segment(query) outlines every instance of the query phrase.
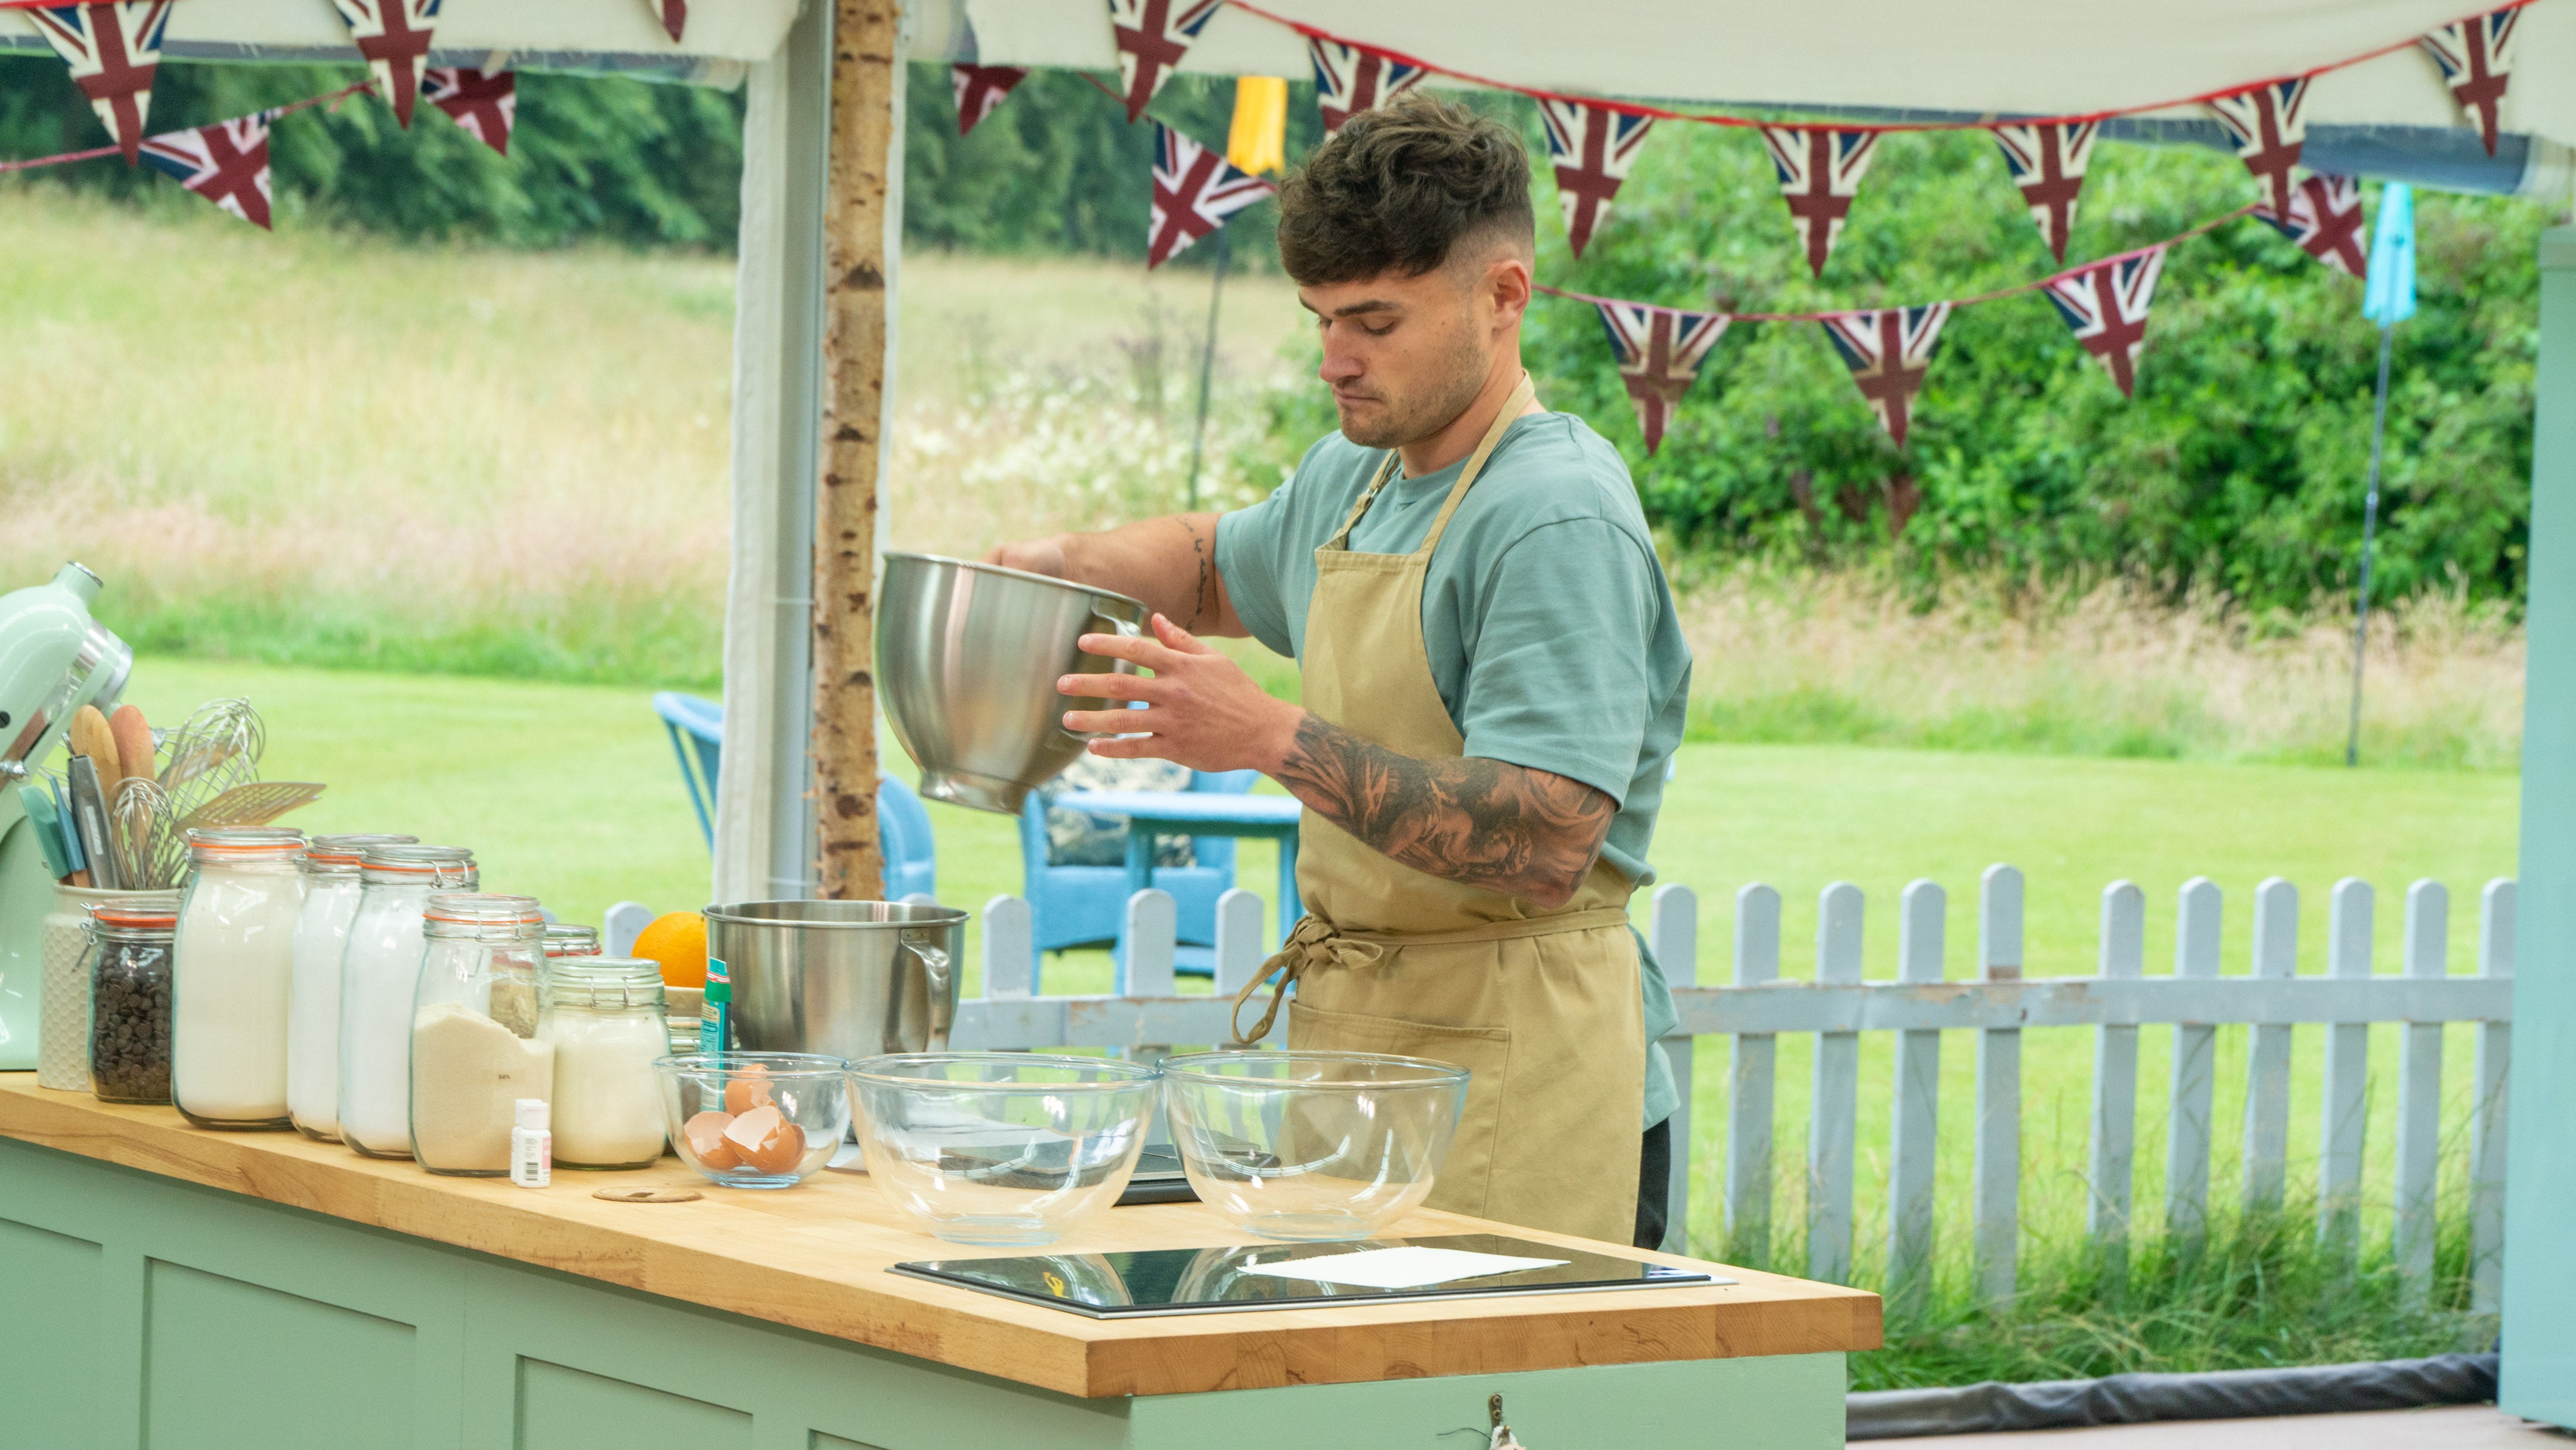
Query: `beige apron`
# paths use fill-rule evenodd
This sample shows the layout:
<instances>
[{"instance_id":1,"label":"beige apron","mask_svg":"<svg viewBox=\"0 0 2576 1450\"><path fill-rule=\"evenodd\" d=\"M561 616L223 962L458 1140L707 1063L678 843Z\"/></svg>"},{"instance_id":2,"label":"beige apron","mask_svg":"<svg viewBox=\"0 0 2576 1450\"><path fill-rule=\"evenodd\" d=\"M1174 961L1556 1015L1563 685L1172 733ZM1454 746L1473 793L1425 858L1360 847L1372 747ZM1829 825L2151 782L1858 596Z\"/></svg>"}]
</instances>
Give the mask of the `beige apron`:
<instances>
[{"instance_id":1,"label":"beige apron","mask_svg":"<svg viewBox=\"0 0 2576 1450\"><path fill-rule=\"evenodd\" d=\"M1302 815L1298 883L1308 914L1264 972L1298 984L1289 1009L1289 1047L1412 1055L1464 1066L1472 1073L1464 1115L1429 1206L1623 1245L1633 1238L1645 1070L1639 960L1624 909L1632 884L1608 863L1597 863L1571 901L1549 912L1491 890L1454 883L1397 863L1309 809ZM1392 452L1337 534L1319 550L1302 667L1304 706L1320 717L1413 758L1457 759L1464 744L1432 676L1420 625L1427 568L1447 526L1504 432L1535 394L1526 376L1473 451L1419 549L1408 555L1352 553L1347 538L1398 466ZM1278 1008L1277 998L1247 1040L1262 1038Z\"/></svg>"}]
</instances>

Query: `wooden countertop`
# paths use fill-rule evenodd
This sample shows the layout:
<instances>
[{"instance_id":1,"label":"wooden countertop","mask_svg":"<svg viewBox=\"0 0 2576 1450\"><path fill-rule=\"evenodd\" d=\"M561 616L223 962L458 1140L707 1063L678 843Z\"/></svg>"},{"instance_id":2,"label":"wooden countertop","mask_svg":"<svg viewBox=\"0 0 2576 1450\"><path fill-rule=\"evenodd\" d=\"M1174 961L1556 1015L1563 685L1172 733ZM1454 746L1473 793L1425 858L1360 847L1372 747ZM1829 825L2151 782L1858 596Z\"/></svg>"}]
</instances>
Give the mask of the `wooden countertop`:
<instances>
[{"instance_id":1,"label":"wooden countertop","mask_svg":"<svg viewBox=\"0 0 2576 1450\"><path fill-rule=\"evenodd\" d=\"M756 1192L717 1189L674 1159L639 1173L559 1172L549 1190L518 1189L504 1180L443 1178L291 1134L193 1130L172 1109L106 1105L85 1094L43 1090L26 1072L0 1074L0 1136L1079 1396L1145 1395L1673 1360L1874 1349L1882 1341L1879 1297L1862 1291L1725 1267L1737 1285L1265 1311L1106 1322L885 1272L893 1262L1029 1251L961 1248L906 1229L863 1177L827 1172L790 1191ZM1195 1204L1108 1209L1052 1251L1074 1253L1238 1244L1246 1239L1210 1209ZM1600 1250L1607 1246L1426 1210L1400 1222L1399 1235L1506 1232ZM680 1205L611 1204L591 1196L601 1186L687 1185L706 1196Z\"/></svg>"}]
</instances>

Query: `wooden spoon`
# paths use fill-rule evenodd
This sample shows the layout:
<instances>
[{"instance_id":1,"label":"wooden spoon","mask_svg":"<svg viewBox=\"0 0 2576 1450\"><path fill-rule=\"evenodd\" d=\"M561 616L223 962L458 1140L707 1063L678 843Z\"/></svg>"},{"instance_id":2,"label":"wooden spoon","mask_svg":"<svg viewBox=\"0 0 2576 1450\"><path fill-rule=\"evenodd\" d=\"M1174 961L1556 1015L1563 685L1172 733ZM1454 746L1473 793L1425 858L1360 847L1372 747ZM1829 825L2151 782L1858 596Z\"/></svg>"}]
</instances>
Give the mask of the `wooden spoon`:
<instances>
[{"instance_id":1,"label":"wooden spoon","mask_svg":"<svg viewBox=\"0 0 2576 1450\"><path fill-rule=\"evenodd\" d=\"M135 704L120 705L107 722L117 748L122 775L127 778L156 779L155 750L151 733L143 713Z\"/></svg>"},{"instance_id":2,"label":"wooden spoon","mask_svg":"<svg viewBox=\"0 0 2576 1450\"><path fill-rule=\"evenodd\" d=\"M67 742L71 753L89 757L95 765L103 798L110 802L114 801L123 776L120 751L106 716L93 705L84 705L74 714L67 731Z\"/></svg>"}]
</instances>

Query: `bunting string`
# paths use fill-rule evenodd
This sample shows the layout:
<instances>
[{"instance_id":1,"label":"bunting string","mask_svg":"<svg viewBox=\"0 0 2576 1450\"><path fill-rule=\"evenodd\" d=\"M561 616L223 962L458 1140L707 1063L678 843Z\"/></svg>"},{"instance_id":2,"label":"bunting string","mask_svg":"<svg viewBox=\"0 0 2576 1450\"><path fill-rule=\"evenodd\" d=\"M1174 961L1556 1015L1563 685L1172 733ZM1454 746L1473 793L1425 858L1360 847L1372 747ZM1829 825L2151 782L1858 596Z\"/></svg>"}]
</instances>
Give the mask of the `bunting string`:
<instances>
[{"instance_id":1,"label":"bunting string","mask_svg":"<svg viewBox=\"0 0 2576 1450\"><path fill-rule=\"evenodd\" d=\"M23 160L0 160L0 173L47 167L119 155L122 148L112 145ZM353 95L373 88L373 80L356 83L331 92L306 98L253 114L264 114L272 119L316 106L333 105ZM0 8L9 8L7 0L0 0Z\"/></svg>"}]
</instances>

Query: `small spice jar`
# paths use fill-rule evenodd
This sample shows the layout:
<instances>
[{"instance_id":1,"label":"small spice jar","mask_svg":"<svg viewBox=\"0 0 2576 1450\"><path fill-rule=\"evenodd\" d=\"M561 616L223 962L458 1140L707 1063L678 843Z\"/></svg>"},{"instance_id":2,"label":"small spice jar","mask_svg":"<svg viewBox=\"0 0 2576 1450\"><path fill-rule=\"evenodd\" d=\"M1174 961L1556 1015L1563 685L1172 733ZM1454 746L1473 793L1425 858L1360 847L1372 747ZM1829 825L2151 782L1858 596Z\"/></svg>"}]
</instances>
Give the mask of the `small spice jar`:
<instances>
[{"instance_id":1,"label":"small spice jar","mask_svg":"<svg viewBox=\"0 0 2576 1450\"><path fill-rule=\"evenodd\" d=\"M597 956L602 953L602 942L598 929L590 926L564 923L549 923L545 929L544 950L547 958Z\"/></svg>"},{"instance_id":2,"label":"small spice jar","mask_svg":"<svg viewBox=\"0 0 2576 1450\"><path fill-rule=\"evenodd\" d=\"M308 842L302 863L306 892L294 939L289 1031L288 1100L290 1117L299 1133L321 1141L339 1141L338 1105L341 974L347 939L362 896L361 861L367 847L416 843L410 835L318 835Z\"/></svg>"},{"instance_id":3,"label":"small spice jar","mask_svg":"<svg viewBox=\"0 0 2576 1450\"><path fill-rule=\"evenodd\" d=\"M410 1115L412 1156L432 1174L506 1177L518 1099L552 1098L553 1044L538 1037L536 980L545 923L535 897L454 892L432 894L423 915L424 947L414 1000L410 1049Z\"/></svg>"},{"instance_id":4,"label":"small spice jar","mask_svg":"<svg viewBox=\"0 0 2576 1450\"><path fill-rule=\"evenodd\" d=\"M474 891L480 878L472 853L464 848L409 844L370 846L361 855L359 905L351 924L341 965L337 1120L343 1143L365 1157L410 1158L410 1055L413 1009L424 947L422 919L430 895L442 891Z\"/></svg>"},{"instance_id":5,"label":"small spice jar","mask_svg":"<svg viewBox=\"0 0 2576 1450\"><path fill-rule=\"evenodd\" d=\"M662 1156L666 1140L661 1085L653 1063L670 1052L664 992L658 964L647 959L568 956L549 959L540 970L538 1035L553 1045L554 1063L551 1127L555 1165L575 1169L630 1169L650 1166Z\"/></svg>"},{"instance_id":6,"label":"small spice jar","mask_svg":"<svg viewBox=\"0 0 2576 1450\"><path fill-rule=\"evenodd\" d=\"M178 913L172 965L172 1100L189 1122L203 1129L282 1129L290 1126L286 1087L293 942L305 888L299 866L306 841L297 829L189 830L191 877Z\"/></svg>"},{"instance_id":7,"label":"small spice jar","mask_svg":"<svg viewBox=\"0 0 2576 1450\"><path fill-rule=\"evenodd\" d=\"M102 1102L163 1105L171 1101L171 971L178 906L178 893L137 893L122 902L94 904L84 930L89 942L90 1012L88 1055L91 1088Z\"/></svg>"}]
</instances>

